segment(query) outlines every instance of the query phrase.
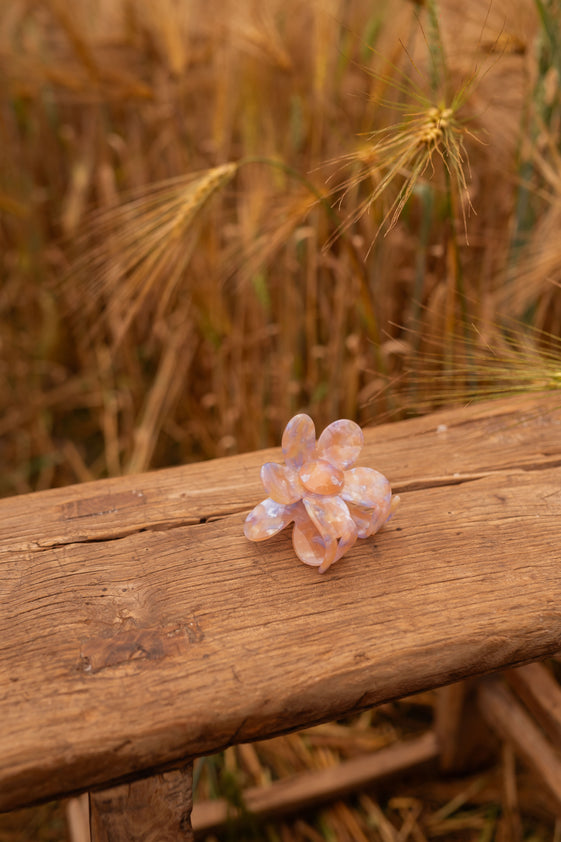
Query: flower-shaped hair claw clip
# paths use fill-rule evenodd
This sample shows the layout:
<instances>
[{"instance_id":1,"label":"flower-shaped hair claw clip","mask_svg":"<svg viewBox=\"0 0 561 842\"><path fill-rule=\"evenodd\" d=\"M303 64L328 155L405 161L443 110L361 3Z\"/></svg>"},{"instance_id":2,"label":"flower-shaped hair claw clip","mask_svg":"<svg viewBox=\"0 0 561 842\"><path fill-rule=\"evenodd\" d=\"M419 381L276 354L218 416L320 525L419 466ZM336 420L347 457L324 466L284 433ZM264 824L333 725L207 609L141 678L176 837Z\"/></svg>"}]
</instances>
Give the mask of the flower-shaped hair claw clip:
<instances>
[{"instance_id":1,"label":"flower-shaped hair claw clip","mask_svg":"<svg viewBox=\"0 0 561 842\"><path fill-rule=\"evenodd\" d=\"M364 442L362 430L351 420L336 420L324 430L316 443L314 421L304 413L290 419L283 434L281 445L286 465L269 462L261 467L261 478L269 496L252 510L245 522L245 536L252 541L262 541L276 534L291 522L295 524L292 538L294 550L301 561L324 572L361 538L366 538L381 528L395 510L399 498L392 495L389 480L379 472L367 467L353 467Z\"/></svg>"}]
</instances>

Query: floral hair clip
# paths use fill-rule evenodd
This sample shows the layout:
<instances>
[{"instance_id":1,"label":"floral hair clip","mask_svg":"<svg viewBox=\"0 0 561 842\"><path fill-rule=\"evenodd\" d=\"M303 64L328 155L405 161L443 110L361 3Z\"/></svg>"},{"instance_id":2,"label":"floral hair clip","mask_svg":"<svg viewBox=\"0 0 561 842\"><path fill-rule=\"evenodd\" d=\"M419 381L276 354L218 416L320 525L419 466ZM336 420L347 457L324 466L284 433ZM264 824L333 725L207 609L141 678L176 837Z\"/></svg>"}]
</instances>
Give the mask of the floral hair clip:
<instances>
[{"instance_id":1,"label":"floral hair clip","mask_svg":"<svg viewBox=\"0 0 561 842\"><path fill-rule=\"evenodd\" d=\"M294 520L293 549L303 563L317 567L320 573L324 572L361 538L365 538L377 532L391 516L400 499L392 495L389 480L379 472L367 467L353 467L364 444L363 432L357 424L349 420L337 420L325 428L316 444L315 424L307 414L298 414L289 421L283 433L282 446L285 465L269 462L261 467L261 478L269 496L246 517L244 532L249 541L262 541L272 537Z\"/></svg>"}]
</instances>

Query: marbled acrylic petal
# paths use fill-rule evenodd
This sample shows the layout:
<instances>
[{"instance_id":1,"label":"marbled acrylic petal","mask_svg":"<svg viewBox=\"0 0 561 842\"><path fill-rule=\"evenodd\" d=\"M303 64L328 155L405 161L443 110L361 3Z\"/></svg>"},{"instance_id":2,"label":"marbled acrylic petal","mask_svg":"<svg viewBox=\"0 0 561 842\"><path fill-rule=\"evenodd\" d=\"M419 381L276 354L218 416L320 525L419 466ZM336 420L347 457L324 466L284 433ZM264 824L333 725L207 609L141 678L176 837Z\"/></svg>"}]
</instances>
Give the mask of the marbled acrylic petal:
<instances>
[{"instance_id":1,"label":"marbled acrylic petal","mask_svg":"<svg viewBox=\"0 0 561 842\"><path fill-rule=\"evenodd\" d=\"M262 541L271 537L276 534L288 525L294 518L294 506L286 506L278 503L270 498L267 498L261 503L257 505L247 517L244 526L244 534L249 540L256 541Z\"/></svg>"},{"instance_id":2,"label":"marbled acrylic petal","mask_svg":"<svg viewBox=\"0 0 561 842\"><path fill-rule=\"evenodd\" d=\"M335 562L341 558L355 543L359 536L356 529L353 531L349 531L346 537L339 540L335 555L331 561L326 557L318 569L318 572L323 573Z\"/></svg>"},{"instance_id":3,"label":"marbled acrylic petal","mask_svg":"<svg viewBox=\"0 0 561 842\"><path fill-rule=\"evenodd\" d=\"M344 487L340 495L345 501L362 508L373 508L388 505L391 500L391 487L387 478L376 470L366 467L358 467L344 472Z\"/></svg>"},{"instance_id":4,"label":"marbled acrylic petal","mask_svg":"<svg viewBox=\"0 0 561 842\"><path fill-rule=\"evenodd\" d=\"M390 503L384 505L373 509L363 509L350 503L347 504L352 518L356 525L359 538L367 538L376 532L385 524L389 517L391 512L391 500Z\"/></svg>"},{"instance_id":5,"label":"marbled acrylic petal","mask_svg":"<svg viewBox=\"0 0 561 842\"><path fill-rule=\"evenodd\" d=\"M294 520L293 547L301 561L324 572L350 549L359 537L365 538L377 531L391 516L400 498L392 497L389 482L380 472L365 467L351 469L363 445L363 435L359 426L350 420L338 420L325 429L316 445L314 423L308 415L298 414L289 421L283 434L282 445L285 464L265 463L261 470L262 480L269 496L247 516L244 528L246 537L253 541L265 541Z\"/></svg>"},{"instance_id":6,"label":"marbled acrylic petal","mask_svg":"<svg viewBox=\"0 0 561 842\"><path fill-rule=\"evenodd\" d=\"M349 420L343 419L334 422L324 429L317 443L317 457L328 461L337 468L344 470L351 467L359 456L364 440L362 431L356 423Z\"/></svg>"},{"instance_id":7,"label":"marbled acrylic petal","mask_svg":"<svg viewBox=\"0 0 561 842\"><path fill-rule=\"evenodd\" d=\"M399 507L401 499L398 495L391 495L389 500L377 513L375 522L373 522L373 527L370 535L377 531L386 523L391 519Z\"/></svg>"},{"instance_id":8,"label":"marbled acrylic petal","mask_svg":"<svg viewBox=\"0 0 561 842\"><path fill-rule=\"evenodd\" d=\"M325 564L330 565L335 558L337 547L337 541L333 537L324 541L319 534L313 523L308 519L301 521L294 526L292 540L294 549L298 557L303 563L321 568Z\"/></svg>"},{"instance_id":9,"label":"marbled acrylic petal","mask_svg":"<svg viewBox=\"0 0 561 842\"><path fill-rule=\"evenodd\" d=\"M278 503L289 505L300 500L304 492L304 489L299 479L298 474L294 469L275 463L270 462L264 464L261 469L261 478L264 486L270 498Z\"/></svg>"},{"instance_id":10,"label":"marbled acrylic petal","mask_svg":"<svg viewBox=\"0 0 561 842\"><path fill-rule=\"evenodd\" d=\"M287 467L299 469L302 464L313 456L315 448L315 425L311 418L305 414L298 414L289 421L284 431L282 439L282 451Z\"/></svg>"},{"instance_id":11,"label":"marbled acrylic petal","mask_svg":"<svg viewBox=\"0 0 561 842\"><path fill-rule=\"evenodd\" d=\"M339 496L325 497L314 495L306 495L303 499L304 506L323 539L342 537L346 539L357 531L353 522L346 504Z\"/></svg>"},{"instance_id":12,"label":"marbled acrylic petal","mask_svg":"<svg viewBox=\"0 0 561 842\"><path fill-rule=\"evenodd\" d=\"M368 537L370 528L371 528L373 516L373 512L369 510L365 510L350 503L347 503L350 514L356 526L358 538L363 539Z\"/></svg>"},{"instance_id":13,"label":"marbled acrylic petal","mask_svg":"<svg viewBox=\"0 0 561 842\"><path fill-rule=\"evenodd\" d=\"M345 478L344 473L329 462L322 459L314 459L305 462L299 472L299 477L305 489L310 492L321 495L331 495L339 493L343 487Z\"/></svg>"}]
</instances>

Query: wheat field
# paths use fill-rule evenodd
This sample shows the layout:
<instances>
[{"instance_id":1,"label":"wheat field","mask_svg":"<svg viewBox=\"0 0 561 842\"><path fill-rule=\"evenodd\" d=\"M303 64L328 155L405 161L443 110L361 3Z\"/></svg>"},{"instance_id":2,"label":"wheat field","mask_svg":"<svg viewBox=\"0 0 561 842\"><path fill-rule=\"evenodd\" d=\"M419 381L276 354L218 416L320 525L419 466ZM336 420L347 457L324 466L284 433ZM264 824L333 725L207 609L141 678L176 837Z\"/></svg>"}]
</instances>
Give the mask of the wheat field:
<instances>
[{"instance_id":1,"label":"wheat field","mask_svg":"<svg viewBox=\"0 0 561 842\"><path fill-rule=\"evenodd\" d=\"M0 321L0 494L8 495L278 445L286 421L297 411L307 411L321 427L342 416L368 425L463 401L523 390L560 388L561 380L561 144L561 8L550 0L160 0L0 0L0 242L1 246ZM325 828L290 838L334 839ZM478 823L457 839L486 839Z\"/></svg>"},{"instance_id":2,"label":"wheat field","mask_svg":"<svg viewBox=\"0 0 561 842\"><path fill-rule=\"evenodd\" d=\"M148 0L91 0L70 8L60 0L5 0L0 6L0 52L3 74L0 202L2 250L0 373L2 493L8 494L275 445L288 417L302 408L322 425L340 416L368 424L435 406L466 389L465 361L493 354L498 370L507 356L505 389L522 366L526 382L555 374L559 317L557 217L559 213L559 28L547 35L541 3L523 2L422 3L361 0L250 2L165 0L156 7ZM502 326L524 333L525 352L519 362ZM444 395L422 380L425 370L445 379ZM555 6L544 6L549 26L559 25Z\"/></svg>"}]
</instances>

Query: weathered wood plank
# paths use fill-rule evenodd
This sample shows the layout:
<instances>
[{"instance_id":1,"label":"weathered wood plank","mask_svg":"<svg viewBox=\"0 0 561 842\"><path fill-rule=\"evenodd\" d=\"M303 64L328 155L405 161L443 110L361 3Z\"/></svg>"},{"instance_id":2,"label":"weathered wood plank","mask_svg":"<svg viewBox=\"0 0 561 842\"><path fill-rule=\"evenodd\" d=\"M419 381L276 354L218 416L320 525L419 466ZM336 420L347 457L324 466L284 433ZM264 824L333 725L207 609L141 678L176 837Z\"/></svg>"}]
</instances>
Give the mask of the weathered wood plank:
<instances>
[{"instance_id":1,"label":"weathered wood plank","mask_svg":"<svg viewBox=\"0 0 561 842\"><path fill-rule=\"evenodd\" d=\"M103 480L1 500L0 554L16 550L29 551L80 541L110 539L146 529L162 529L191 524L249 509L264 496L258 470L265 460L280 461L280 448L131 476ZM526 396L441 412L428 416L365 430L365 446L359 462L376 468L389 477L396 491L457 484L500 470L531 470L539 466L561 465L561 423L557 397Z\"/></svg>"},{"instance_id":2,"label":"weathered wood plank","mask_svg":"<svg viewBox=\"0 0 561 842\"><path fill-rule=\"evenodd\" d=\"M560 419L544 399L453 412L368 432L364 463L383 469L401 490L403 506L384 532L358 545L324 576L301 564L292 553L289 530L262 545L247 543L242 532L243 513L263 497L256 474L263 454L0 501L0 606L0 809L125 779L133 774L178 766L185 757L212 752L228 744L268 736L465 677L540 658L561 648L561 576L559 538L561 499ZM108 488L112 496L141 490L145 500L139 506L103 501Z\"/></svg>"},{"instance_id":3,"label":"weathered wood plank","mask_svg":"<svg viewBox=\"0 0 561 842\"><path fill-rule=\"evenodd\" d=\"M494 735L486 725L477 708L474 697L477 681L462 681L442 687L437 691L435 709L435 731L439 745L439 760L441 771L448 773L463 773L489 764L497 750L497 741Z\"/></svg>"},{"instance_id":4,"label":"weathered wood plank","mask_svg":"<svg viewBox=\"0 0 561 842\"><path fill-rule=\"evenodd\" d=\"M192 842L194 837L191 825L192 791L192 763L184 768L99 792L90 793L91 842Z\"/></svg>"}]
</instances>

